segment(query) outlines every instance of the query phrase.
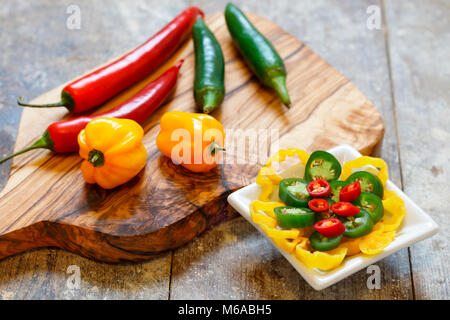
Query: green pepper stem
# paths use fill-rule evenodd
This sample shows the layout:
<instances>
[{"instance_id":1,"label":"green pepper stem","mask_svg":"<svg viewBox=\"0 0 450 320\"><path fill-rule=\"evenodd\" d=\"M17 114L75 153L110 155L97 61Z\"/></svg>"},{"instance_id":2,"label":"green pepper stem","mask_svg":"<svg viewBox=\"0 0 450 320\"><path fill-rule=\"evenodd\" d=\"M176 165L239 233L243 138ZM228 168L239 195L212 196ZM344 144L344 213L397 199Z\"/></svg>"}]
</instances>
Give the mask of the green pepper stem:
<instances>
[{"instance_id":1,"label":"green pepper stem","mask_svg":"<svg viewBox=\"0 0 450 320\"><path fill-rule=\"evenodd\" d=\"M12 158L16 156L24 153L34 149L38 149L40 148L53 150L53 147L54 143L51 139L48 133L48 131L45 131L45 132L41 138L40 138L31 145L7 157L1 160L0 159L0 164L2 164Z\"/></svg>"},{"instance_id":2,"label":"green pepper stem","mask_svg":"<svg viewBox=\"0 0 450 320\"><path fill-rule=\"evenodd\" d=\"M17 101L17 103L21 106L37 108L62 107L66 107L66 106L63 101L60 101L56 103L45 104L39 105L24 103L21 101L22 97L19 97Z\"/></svg>"},{"instance_id":3,"label":"green pepper stem","mask_svg":"<svg viewBox=\"0 0 450 320\"><path fill-rule=\"evenodd\" d=\"M88 162L89 162L95 167L99 167L103 166L105 161L103 152L100 152L102 151L96 149L93 149L89 152L88 157Z\"/></svg>"},{"instance_id":4,"label":"green pepper stem","mask_svg":"<svg viewBox=\"0 0 450 320\"><path fill-rule=\"evenodd\" d=\"M272 78L270 78L270 82L275 91L278 93L283 103L289 108L291 103L290 97L286 87L286 81L285 77L280 75Z\"/></svg>"},{"instance_id":5,"label":"green pepper stem","mask_svg":"<svg viewBox=\"0 0 450 320\"><path fill-rule=\"evenodd\" d=\"M226 151L226 149L220 146L217 142L213 141L208 147L210 152L210 154L214 156L215 155L217 151L224 151L222 152Z\"/></svg>"},{"instance_id":6,"label":"green pepper stem","mask_svg":"<svg viewBox=\"0 0 450 320\"><path fill-rule=\"evenodd\" d=\"M61 94L61 99L59 102L46 104L41 104L41 105L25 103L21 101L22 97L18 98L17 102L20 106L38 108L43 108L62 107L66 107L70 112L74 111L75 107L75 102L71 94L64 90L63 90Z\"/></svg>"}]
</instances>

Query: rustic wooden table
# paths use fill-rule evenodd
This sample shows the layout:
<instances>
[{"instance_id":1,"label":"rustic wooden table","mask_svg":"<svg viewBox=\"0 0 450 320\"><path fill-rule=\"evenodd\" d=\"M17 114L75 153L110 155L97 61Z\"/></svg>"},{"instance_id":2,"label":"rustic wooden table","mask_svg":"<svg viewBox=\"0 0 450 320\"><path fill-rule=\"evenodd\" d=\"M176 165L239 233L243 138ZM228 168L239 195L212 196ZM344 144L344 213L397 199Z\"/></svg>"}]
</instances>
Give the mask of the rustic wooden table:
<instances>
[{"instance_id":1,"label":"rustic wooden table","mask_svg":"<svg viewBox=\"0 0 450 320\"><path fill-rule=\"evenodd\" d=\"M450 203L450 130L448 124L450 117L450 2L444 0L384 1L374 0L318 1L248 0L235 2L245 10L258 14L275 22L305 43L338 69L358 86L383 114L386 130L381 155L389 163L391 179L398 185L441 225L441 233L379 262L382 280L380 289L368 289L366 283L369 274L364 270L325 290L316 293L290 265L251 225L241 217L220 225L184 247L144 263L121 265L98 263L61 250L43 249L0 260L0 298L9 299L450 299L450 251L447 227L450 219L445 209ZM15 104L17 96L25 93L27 99L37 96L144 41L187 6L198 5L206 12L222 11L227 1L179 0L166 3L154 0L121 1L117 0L76 0L52 1L0 0L0 157L12 151L21 111ZM67 28L67 8L73 3L81 9L81 29ZM79 266L81 279L79 288L67 284L71 272L69 266ZM382 17L380 28L368 28L374 13L379 9ZM6 184L10 164L0 167L0 189Z\"/></svg>"}]
</instances>

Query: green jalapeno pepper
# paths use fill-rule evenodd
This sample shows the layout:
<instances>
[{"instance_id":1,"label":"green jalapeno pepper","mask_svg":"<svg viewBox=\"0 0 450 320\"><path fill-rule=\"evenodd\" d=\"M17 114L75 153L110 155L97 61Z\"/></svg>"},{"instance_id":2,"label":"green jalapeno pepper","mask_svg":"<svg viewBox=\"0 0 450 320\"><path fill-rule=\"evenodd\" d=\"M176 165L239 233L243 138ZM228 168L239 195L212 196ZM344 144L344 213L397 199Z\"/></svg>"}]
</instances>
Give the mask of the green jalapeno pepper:
<instances>
[{"instance_id":1,"label":"green jalapeno pepper","mask_svg":"<svg viewBox=\"0 0 450 320\"><path fill-rule=\"evenodd\" d=\"M197 105L204 113L209 113L219 107L223 100L225 95L224 80L224 57L220 46L214 35L206 25L202 18L198 17L193 27L192 31L195 53L195 69L194 92L194 98Z\"/></svg>"},{"instance_id":2,"label":"green jalapeno pepper","mask_svg":"<svg viewBox=\"0 0 450 320\"><path fill-rule=\"evenodd\" d=\"M381 220L384 215L384 210L382 201L376 194L366 192L362 192L360 196L351 202L362 209L365 209L369 214L374 224Z\"/></svg>"},{"instance_id":3,"label":"green jalapeno pepper","mask_svg":"<svg viewBox=\"0 0 450 320\"><path fill-rule=\"evenodd\" d=\"M343 236L342 234L338 236L334 237L325 237L321 235L318 231L315 231L310 237L310 243L313 248L314 249L318 251L328 251L336 248L339 244Z\"/></svg>"},{"instance_id":4,"label":"green jalapeno pepper","mask_svg":"<svg viewBox=\"0 0 450 320\"><path fill-rule=\"evenodd\" d=\"M374 193L382 199L384 194L384 190L383 185L380 179L375 175L369 172L365 171L358 171L351 174L346 180L349 184L354 182L359 181L361 185L361 192L367 192Z\"/></svg>"},{"instance_id":5,"label":"green jalapeno pepper","mask_svg":"<svg viewBox=\"0 0 450 320\"><path fill-rule=\"evenodd\" d=\"M311 154L305 167L305 180L310 181L318 179L323 179L329 181L337 180L340 177L342 168L338 160L331 154L325 151L316 151Z\"/></svg>"},{"instance_id":6,"label":"green jalapeno pepper","mask_svg":"<svg viewBox=\"0 0 450 320\"><path fill-rule=\"evenodd\" d=\"M310 199L310 196L306 188L308 184L305 180L298 178L288 178L282 180L279 185L279 197L287 206L298 207L307 207Z\"/></svg>"},{"instance_id":7,"label":"green jalapeno pepper","mask_svg":"<svg viewBox=\"0 0 450 320\"><path fill-rule=\"evenodd\" d=\"M330 184L331 191L329 197L335 202L339 202L340 200L340 192L342 189L343 188L349 184L349 183L345 181L335 180L336 181L331 181Z\"/></svg>"},{"instance_id":8,"label":"green jalapeno pepper","mask_svg":"<svg viewBox=\"0 0 450 320\"><path fill-rule=\"evenodd\" d=\"M368 234L372 231L374 225L369 213L365 209L361 209L359 213L356 215L348 217L338 217L344 223L345 229L344 236L348 238L352 238L353 239L362 237Z\"/></svg>"},{"instance_id":9,"label":"green jalapeno pepper","mask_svg":"<svg viewBox=\"0 0 450 320\"><path fill-rule=\"evenodd\" d=\"M225 11L225 18L228 29L233 40L236 46L244 58L249 67L263 84L272 88L276 91L285 105L289 108L291 101L286 86L286 69L283 61L273 46L254 26L240 9L231 3L228 3Z\"/></svg>"},{"instance_id":10,"label":"green jalapeno pepper","mask_svg":"<svg viewBox=\"0 0 450 320\"><path fill-rule=\"evenodd\" d=\"M287 206L285 207L280 207L274 208L274 213L275 213L278 224L281 228L302 228L312 226L315 222L315 216L313 211L307 208L303 208L291 207Z\"/></svg>"}]
</instances>

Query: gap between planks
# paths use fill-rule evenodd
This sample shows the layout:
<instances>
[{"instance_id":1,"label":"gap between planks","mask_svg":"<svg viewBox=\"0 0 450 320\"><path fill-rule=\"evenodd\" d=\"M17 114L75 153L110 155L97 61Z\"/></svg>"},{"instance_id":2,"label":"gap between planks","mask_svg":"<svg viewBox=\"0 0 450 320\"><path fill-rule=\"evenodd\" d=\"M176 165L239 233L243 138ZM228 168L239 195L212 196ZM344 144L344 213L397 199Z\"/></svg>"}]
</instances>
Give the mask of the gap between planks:
<instances>
[{"instance_id":1,"label":"gap between planks","mask_svg":"<svg viewBox=\"0 0 450 320\"><path fill-rule=\"evenodd\" d=\"M385 50L387 65L389 80L390 93L391 97L392 111L394 119L395 134L396 138L397 150L397 154L399 161L400 187L403 191L403 174L401 157L400 138L398 126L398 121L397 110L392 72L390 51L389 34L389 27L387 21L386 9L385 4L385 0L381 0L381 6L383 34L384 39L385 43ZM413 300L416 300L416 295L414 283L414 279L411 256L411 251L410 247L407 248L408 254L408 258L410 273L411 291L412 289Z\"/></svg>"}]
</instances>

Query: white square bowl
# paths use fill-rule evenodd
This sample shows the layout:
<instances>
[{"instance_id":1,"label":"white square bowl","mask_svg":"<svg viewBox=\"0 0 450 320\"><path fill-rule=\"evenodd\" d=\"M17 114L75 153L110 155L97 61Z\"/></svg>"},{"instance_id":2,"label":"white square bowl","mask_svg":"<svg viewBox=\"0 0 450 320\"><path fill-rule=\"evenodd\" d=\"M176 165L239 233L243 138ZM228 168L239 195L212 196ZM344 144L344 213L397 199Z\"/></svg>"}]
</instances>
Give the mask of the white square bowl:
<instances>
[{"instance_id":1,"label":"white square bowl","mask_svg":"<svg viewBox=\"0 0 450 320\"><path fill-rule=\"evenodd\" d=\"M261 187L255 183L249 185L236 191L228 196L228 202L235 209L276 247L280 252L293 266L306 281L316 290L321 290L326 288L354 273L400 250L437 233L439 228L433 219L419 207L394 184L388 180L385 187L388 190L393 190L404 200L407 212L393 242L388 245L381 253L373 256L369 255L359 254L345 259L339 267L333 270L327 271L323 271L316 269L310 269L295 257L295 254L287 252L278 247L266 233L256 224L252 221L249 209L250 203L258 198L261 191ZM328 151L334 155L342 164L348 161L362 156L357 150L348 145L340 145Z\"/></svg>"}]
</instances>

